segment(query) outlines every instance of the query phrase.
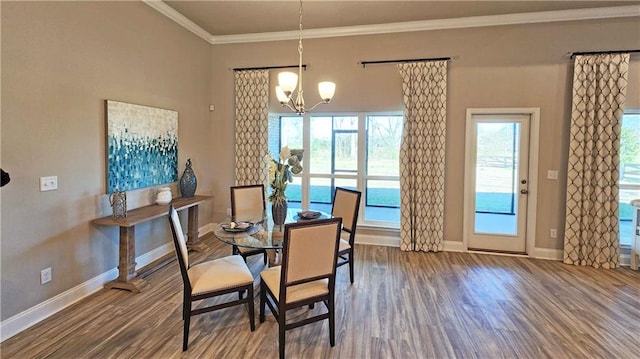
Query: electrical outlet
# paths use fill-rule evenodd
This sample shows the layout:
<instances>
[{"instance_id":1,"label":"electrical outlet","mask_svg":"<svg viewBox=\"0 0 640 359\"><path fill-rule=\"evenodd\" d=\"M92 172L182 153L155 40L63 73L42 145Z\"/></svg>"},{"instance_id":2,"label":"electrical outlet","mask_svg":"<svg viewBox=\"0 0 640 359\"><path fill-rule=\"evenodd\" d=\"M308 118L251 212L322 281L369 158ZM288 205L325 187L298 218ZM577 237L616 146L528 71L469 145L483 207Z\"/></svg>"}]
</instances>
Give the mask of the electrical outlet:
<instances>
[{"instance_id":1,"label":"electrical outlet","mask_svg":"<svg viewBox=\"0 0 640 359\"><path fill-rule=\"evenodd\" d=\"M232 212L231 213L231 208L227 208L226 211L227 216L231 216Z\"/></svg>"},{"instance_id":2,"label":"electrical outlet","mask_svg":"<svg viewBox=\"0 0 640 359\"><path fill-rule=\"evenodd\" d=\"M52 272L51 267L50 267L43 269L41 272L41 284L44 284L50 282L52 279Z\"/></svg>"},{"instance_id":3,"label":"electrical outlet","mask_svg":"<svg viewBox=\"0 0 640 359\"><path fill-rule=\"evenodd\" d=\"M57 190L58 186L58 181L57 176L49 176L47 177L40 177L40 190L41 192L46 191Z\"/></svg>"},{"instance_id":4,"label":"electrical outlet","mask_svg":"<svg viewBox=\"0 0 640 359\"><path fill-rule=\"evenodd\" d=\"M547 179L556 180L558 179L558 171L556 170L548 170L547 175Z\"/></svg>"},{"instance_id":5,"label":"electrical outlet","mask_svg":"<svg viewBox=\"0 0 640 359\"><path fill-rule=\"evenodd\" d=\"M554 239L557 238L557 229L553 228L551 228L550 231L550 238Z\"/></svg>"}]
</instances>

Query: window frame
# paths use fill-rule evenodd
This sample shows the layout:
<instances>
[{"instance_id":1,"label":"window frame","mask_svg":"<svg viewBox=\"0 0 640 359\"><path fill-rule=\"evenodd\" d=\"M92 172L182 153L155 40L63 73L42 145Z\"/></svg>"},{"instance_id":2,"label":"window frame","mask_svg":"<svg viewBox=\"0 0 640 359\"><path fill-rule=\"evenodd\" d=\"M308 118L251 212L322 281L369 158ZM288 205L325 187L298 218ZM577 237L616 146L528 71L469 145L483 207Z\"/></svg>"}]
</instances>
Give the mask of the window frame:
<instances>
[{"instance_id":1,"label":"window frame","mask_svg":"<svg viewBox=\"0 0 640 359\"><path fill-rule=\"evenodd\" d=\"M375 228L400 229L400 222L365 220L367 208L367 191L366 184L368 180L374 180L397 181L399 188L400 176L370 175L366 173L368 137L366 124L369 116L404 116L403 111L369 111L365 112L314 112L301 115L283 112L270 112L269 117L278 119L280 125L283 117L302 117L303 135L303 172L293 177L299 178L301 183L301 204L302 208L308 208L310 203L309 189L312 179L344 179L355 180L357 189L362 193L358 222L360 226ZM308 164L310 160L311 132L311 117L357 117L357 137L358 141L357 152L357 171L353 174L310 173ZM279 146L283 146L281 133L278 133ZM398 157L400 151L400 147L398 147ZM277 130L282 131L281 127Z\"/></svg>"},{"instance_id":2,"label":"window frame","mask_svg":"<svg viewBox=\"0 0 640 359\"><path fill-rule=\"evenodd\" d=\"M620 182L621 177L618 181L618 188L619 192L626 190L635 190L640 192L640 184L624 184ZM622 243L623 232L619 231L618 235L619 237L619 241L621 248L627 249L628 247L630 250L633 240L634 240L633 235L635 233L624 233L626 237L631 236L629 243ZM629 115L636 115L640 116L640 108L630 108L625 110L623 114L623 118L621 120L620 125L622 128L622 123L624 120L624 116ZM619 215L618 223L621 228L621 218ZM621 171L622 163L620 160L619 166ZM622 138L619 139L622 140Z\"/></svg>"}]
</instances>

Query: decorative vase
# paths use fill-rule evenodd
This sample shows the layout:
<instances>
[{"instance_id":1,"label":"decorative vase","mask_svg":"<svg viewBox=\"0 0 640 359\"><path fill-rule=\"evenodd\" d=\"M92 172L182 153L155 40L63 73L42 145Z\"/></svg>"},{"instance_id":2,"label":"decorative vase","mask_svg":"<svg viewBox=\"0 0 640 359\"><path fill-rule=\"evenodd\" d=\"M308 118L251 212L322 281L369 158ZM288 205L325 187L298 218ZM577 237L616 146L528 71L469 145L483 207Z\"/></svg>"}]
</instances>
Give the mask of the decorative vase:
<instances>
[{"instance_id":1,"label":"decorative vase","mask_svg":"<svg viewBox=\"0 0 640 359\"><path fill-rule=\"evenodd\" d=\"M186 163L186 167L181 177L180 182L180 192L183 197L192 197L195 195L197 184L197 179L194 172L192 168L192 164L189 158Z\"/></svg>"},{"instance_id":2,"label":"decorative vase","mask_svg":"<svg viewBox=\"0 0 640 359\"><path fill-rule=\"evenodd\" d=\"M109 197L113 213L113 218L116 219L125 218L127 214L126 192L120 192L117 188Z\"/></svg>"},{"instance_id":3,"label":"decorative vase","mask_svg":"<svg viewBox=\"0 0 640 359\"><path fill-rule=\"evenodd\" d=\"M278 202L274 202L272 205L272 214L273 220L275 225L280 225L284 224L287 216L288 204L287 200L283 200Z\"/></svg>"}]
</instances>

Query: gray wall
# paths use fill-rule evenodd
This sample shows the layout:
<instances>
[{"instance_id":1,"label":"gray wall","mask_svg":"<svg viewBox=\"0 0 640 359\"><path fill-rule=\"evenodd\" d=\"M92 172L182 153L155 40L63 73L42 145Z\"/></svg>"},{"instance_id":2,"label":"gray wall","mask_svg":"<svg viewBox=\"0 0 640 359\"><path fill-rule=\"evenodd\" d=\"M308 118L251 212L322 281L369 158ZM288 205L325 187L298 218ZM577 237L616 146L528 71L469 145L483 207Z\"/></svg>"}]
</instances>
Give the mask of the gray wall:
<instances>
[{"instance_id":1,"label":"gray wall","mask_svg":"<svg viewBox=\"0 0 640 359\"><path fill-rule=\"evenodd\" d=\"M318 99L316 83L326 79L337 83L335 98L318 111L402 111L400 75L394 65L358 66L359 61L455 56L449 66L448 95L445 241L462 241L463 209L465 116L467 108L524 107L537 107L541 108L538 188L537 203L536 248L562 249L568 130L571 100L572 62L566 54L574 51L640 48L640 22L633 18L505 26L321 39L304 40L304 62L311 66L304 74L305 100L312 104ZM255 44L216 45L212 47L212 102L217 106L212 120L220 127L222 138L214 144L215 152L220 154L221 168L233 167L233 108L233 74L230 68L296 64L297 54L296 40ZM627 107L640 108L640 55L632 55L627 102ZM233 180L233 171L222 174L214 190L224 202L223 195ZM560 178L556 181L546 180L546 172L551 169L559 170ZM282 111L273 91L271 98L271 111ZM549 228L558 228L558 239L548 239ZM278 69L271 72L271 85L276 86ZM215 207L215 216L222 219L224 206Z\"/></svg>"},{"instance_id":2,"label":"gray wall","mask_svg":"<svg viewBox=\"0 0 640 359\"><path fill-rule=\"evenodd\" d=\"M92 226L90 220L112 213L106 199L105 148L105 100L109 99L175 110L179 112L179 172L183 170L187 158L191 158L199 181L198 193L212 193L211 172L204 170L212 164L210 140L213 132L209 117L210 45L141 2L2 2L2 168L11 174L12 182L2 188L1 269L1 312L3 320L57 295L117 266L118 262L118 229ZM170 235L167 219L160 219L137 227L137 255L143 254L169 241ZM154 192L148 189L128 193L129 207L151 203ZM39 193L39 176L58 176L59 190ZM53 282L40 286L40 270L52 266ZM211 204L202 205L201 223L211 222Z\"/></svg>"},{"instance_id":3,"label":"gray wall","mask_svg":"<svg viewBox=\"0 0 640 359\"><path fill-rule=\"evenodd\" d=\"M228 186L233 183L233 67L278 65L296 63L296 41L212 46L141 2L1 2L2 80L1 166L12 174L12 182L1 189L1 320L7 319L117 266L119 236L115 228L94 227L90 220L111 213L105 197L105 98L179 111L179 165L182 172L186 159L191 157L198 179L198 193L214 195L213 201L201 206L200 225L222 219L229 204ZM561 241L545 238L549 227L562 228L567 132L569 118L571 67L567 51L640 48L640 26L637 18L618 19L407 33L401 34L305 40L305 59L312 66L305 74L305 93L309 103L316 99L315 83L324 78L337 82L336 99L324 109L328 111L371 111L402 110L400 82L395 66L373 66L362 70L357 61L401 58L455 56L450 65L445 239L455 241L462 240L464 132L465 110L469 107L541 107L541 136L537 247L561 249ZM169 242L169 232L164 218L138 227L137 254L142 254ZM640 65L637 55L633 60L627 105L640 108L639 81ZM152 202L153 191L148 189L127 193L131 208ZM59 190L51 192L38 192L38 177L58 175ZM53 282L40 286L40 269L53 267ZM560 181L549 181L542 177L547 169L560 169ZM272 110L281 110L273 95ZM216 111L208 112L208 103L216 104Z\"/></svg>"}]
</instances>

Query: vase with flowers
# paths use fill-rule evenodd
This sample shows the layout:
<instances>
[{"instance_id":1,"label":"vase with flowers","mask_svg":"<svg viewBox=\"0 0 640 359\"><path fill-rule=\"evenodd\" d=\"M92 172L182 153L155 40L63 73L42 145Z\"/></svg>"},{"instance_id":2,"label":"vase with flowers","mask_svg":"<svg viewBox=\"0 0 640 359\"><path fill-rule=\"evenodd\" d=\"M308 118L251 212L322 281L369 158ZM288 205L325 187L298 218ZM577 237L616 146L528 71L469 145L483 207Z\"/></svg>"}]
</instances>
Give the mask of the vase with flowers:
<instances>
[{"instance_id":1,"label":"vase with flowers","mask_svg":"<svg viewBox=\"0 0 640 359\"><path fill-rule=\"evenodd\" d=\"M288 207L288 203L286 193L287 184L293 181L293 174L297 174L301 173L303 168L301 163L303 154L303 149L290 149L286 146L282 148L277 161L268 155L269 181L271 189L271 193L268 198L272 205L272 214L274 223L280 225L285 222Z\"/></svg>"}]
</instances>

